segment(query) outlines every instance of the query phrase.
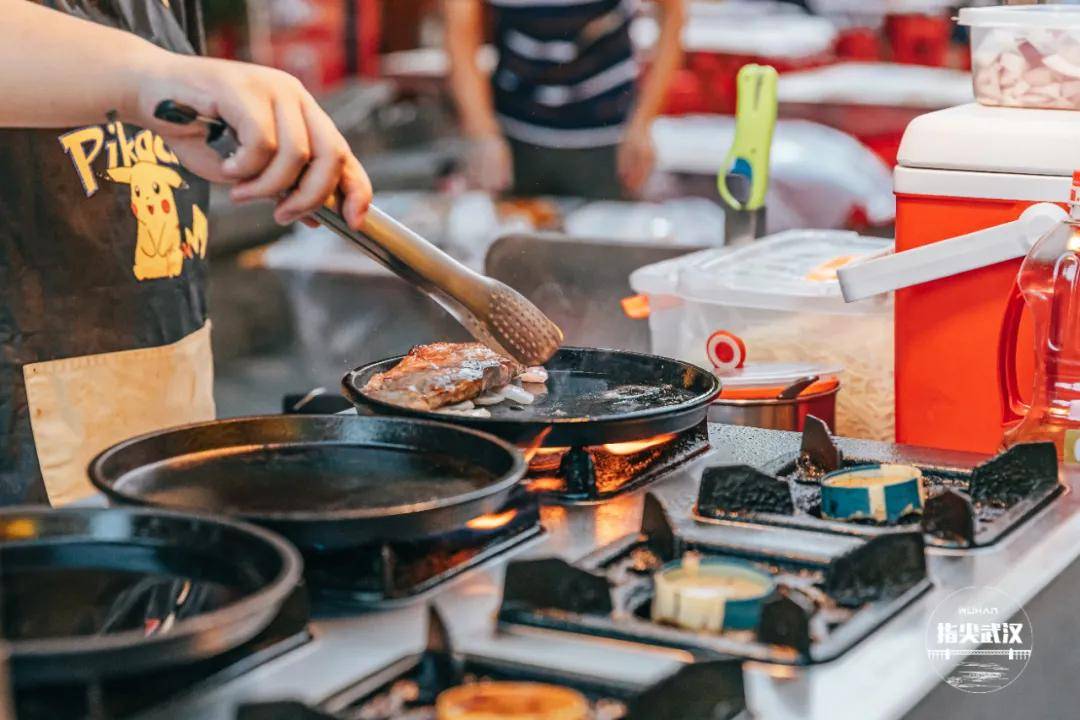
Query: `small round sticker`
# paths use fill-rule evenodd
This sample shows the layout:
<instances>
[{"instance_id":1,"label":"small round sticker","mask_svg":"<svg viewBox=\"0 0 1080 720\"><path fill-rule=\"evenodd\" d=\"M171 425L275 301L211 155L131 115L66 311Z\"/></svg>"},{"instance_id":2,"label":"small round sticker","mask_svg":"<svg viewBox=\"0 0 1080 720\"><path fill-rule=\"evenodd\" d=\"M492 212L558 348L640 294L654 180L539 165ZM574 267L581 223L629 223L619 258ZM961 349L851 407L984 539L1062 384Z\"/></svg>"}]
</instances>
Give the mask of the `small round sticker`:
<instances>
[{"instance_id":1,"label":"small round sticker","mask_svg":"<svg viewBox=\"0 0 1080 720\"><path fill-rule=\"evenodd\" d=\"M731 371L742 367L746 358L746 348L744 342L737 336L729 332L720 330L713 333L707 340L707 356L715 369L725 371Z\"/></svg>"}]
</instances>

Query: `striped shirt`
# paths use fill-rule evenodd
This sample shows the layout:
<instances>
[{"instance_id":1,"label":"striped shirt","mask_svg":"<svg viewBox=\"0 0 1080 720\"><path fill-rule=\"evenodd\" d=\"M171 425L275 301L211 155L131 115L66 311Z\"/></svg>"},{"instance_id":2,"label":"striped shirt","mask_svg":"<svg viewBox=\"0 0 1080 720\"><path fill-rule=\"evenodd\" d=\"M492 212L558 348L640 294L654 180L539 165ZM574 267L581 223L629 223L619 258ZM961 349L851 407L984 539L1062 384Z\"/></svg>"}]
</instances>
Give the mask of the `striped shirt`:
<instances>
[{"instance_id":1,"label":"striped shirt","mask_svg":"<svg viewBox=\"0 0 1080 720\"><path fill-rule=\"evenodd\" d=\"M488 0L495 12L495 44L500 58L493 77L495 111L506 136L534 145L568 148L599 147L618 143L634 101L634 90L638 72L628 29L637 3L633 0Z\"/></svg>"}]
</instances>

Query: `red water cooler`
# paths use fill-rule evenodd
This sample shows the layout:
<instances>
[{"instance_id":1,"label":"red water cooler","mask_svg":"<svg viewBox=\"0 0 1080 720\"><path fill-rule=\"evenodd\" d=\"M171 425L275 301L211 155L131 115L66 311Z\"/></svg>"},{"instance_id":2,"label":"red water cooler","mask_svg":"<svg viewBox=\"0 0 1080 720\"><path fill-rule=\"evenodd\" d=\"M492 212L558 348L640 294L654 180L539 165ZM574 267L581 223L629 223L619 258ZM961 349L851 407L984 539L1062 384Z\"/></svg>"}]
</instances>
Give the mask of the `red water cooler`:
<instances>
[{"instance_id":1,"label":"red water cooler","mask_svg":"<svg viewBox=\"0 0 1080 720\"><path fill-rule=\"evenodd\" d=\"M969 104L921 116L910 124L901 143L894 181L897 204L896 253L840 270L839 277L846 296L852 300L895 289L895 330L896 436L899 443L991 453L1001 446L1003 434L1003 405L999 351L1003 320L1020 263L1030 246L1052 225L1063 218L1073 170L1080 167L1080 112L987 107ZM1033 339L1028 321L1021 323L1017 360L1021 390L1031 388Z\"/></svg>"}]
</instances>

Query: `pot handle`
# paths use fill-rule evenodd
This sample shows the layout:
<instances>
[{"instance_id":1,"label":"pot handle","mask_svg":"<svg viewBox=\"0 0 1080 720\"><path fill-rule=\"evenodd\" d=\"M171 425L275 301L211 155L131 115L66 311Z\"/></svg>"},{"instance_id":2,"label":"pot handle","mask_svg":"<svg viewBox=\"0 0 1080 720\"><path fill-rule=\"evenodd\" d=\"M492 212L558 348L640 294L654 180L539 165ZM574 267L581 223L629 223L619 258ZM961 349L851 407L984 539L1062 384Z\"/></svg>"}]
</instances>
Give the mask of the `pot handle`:
<instances>
[{"instance_id":1,"label":"pot handle","mask_svg":"<svg viewBox=\"0 0 1080 720\"><path fill-rule=\"evenodd\" d=\"M1018 284L1014 283L1011 290L1002 323L998 346L998 371L999 389L1002 405L1002 424L1008 426L1022 420L1030 407L1020 398L1016 358L1019 326L1025 305L1022 293Z\"/></svg>"},{"instance_id":2,"label":"pot handle","mask_svg":"<svg viewBox=\"0 0 1080 720\"><path fill-rule=\"evenodd\" d=\"M1039 203L1027 207L1017 220L898 253L894 253L839 268L837 273L842 293L847 303L880 294L946 277L1026 255L1033 244L1056 224L1066 219L1066 211L1053 203Z\"/></svg>"}]
</instances>

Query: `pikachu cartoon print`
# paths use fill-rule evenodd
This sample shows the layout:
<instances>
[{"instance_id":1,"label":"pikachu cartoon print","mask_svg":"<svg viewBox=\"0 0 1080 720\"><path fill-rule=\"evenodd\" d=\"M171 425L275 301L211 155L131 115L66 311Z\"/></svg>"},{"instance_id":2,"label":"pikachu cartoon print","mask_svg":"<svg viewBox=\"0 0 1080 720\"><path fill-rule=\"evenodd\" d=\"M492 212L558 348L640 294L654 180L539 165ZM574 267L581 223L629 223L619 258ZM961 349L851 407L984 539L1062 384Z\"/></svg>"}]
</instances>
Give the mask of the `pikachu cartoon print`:
<instances>
[{"instance_id":1,"label":"pikachu cartoon print","mask_svg":"<svg viewBox=\"0 0 1080 720\"><path fill-rule=\"evenodd\" d=\"M104 126L93 126L76 130L61 136L60 141L73 162L88 198L100 188L91 163L104 152L106 159L105 177L112 182L129 185L130 210L137 223L137 234L134 251L133 272L138 281L179 277L183 272L185 259L205 257L208 234L208 221L198 204L191 204L190 227L183 227L176 192L188 188L177 168L179 163L160 137L148 130L141 130L129 140L124 126L117 121Z\"/></svg>"},{"instance_id":2,"label":"pikachu cartoon print","mask_svg":"<svg viewBox=\"0 0 1080 720\"><path fill-rule=\"evenodd\" d=\"M114 181L129 184L131 189L131 210L138 223L133 271L137 280L144 280L179 276L183 269L184 253L181 247L181 228L174 194L174 190L183 186L183 180L176 171L166 166L140 161L130 167L116 167L108 170L108 176Z\"/></svg>"}]
</instances>

